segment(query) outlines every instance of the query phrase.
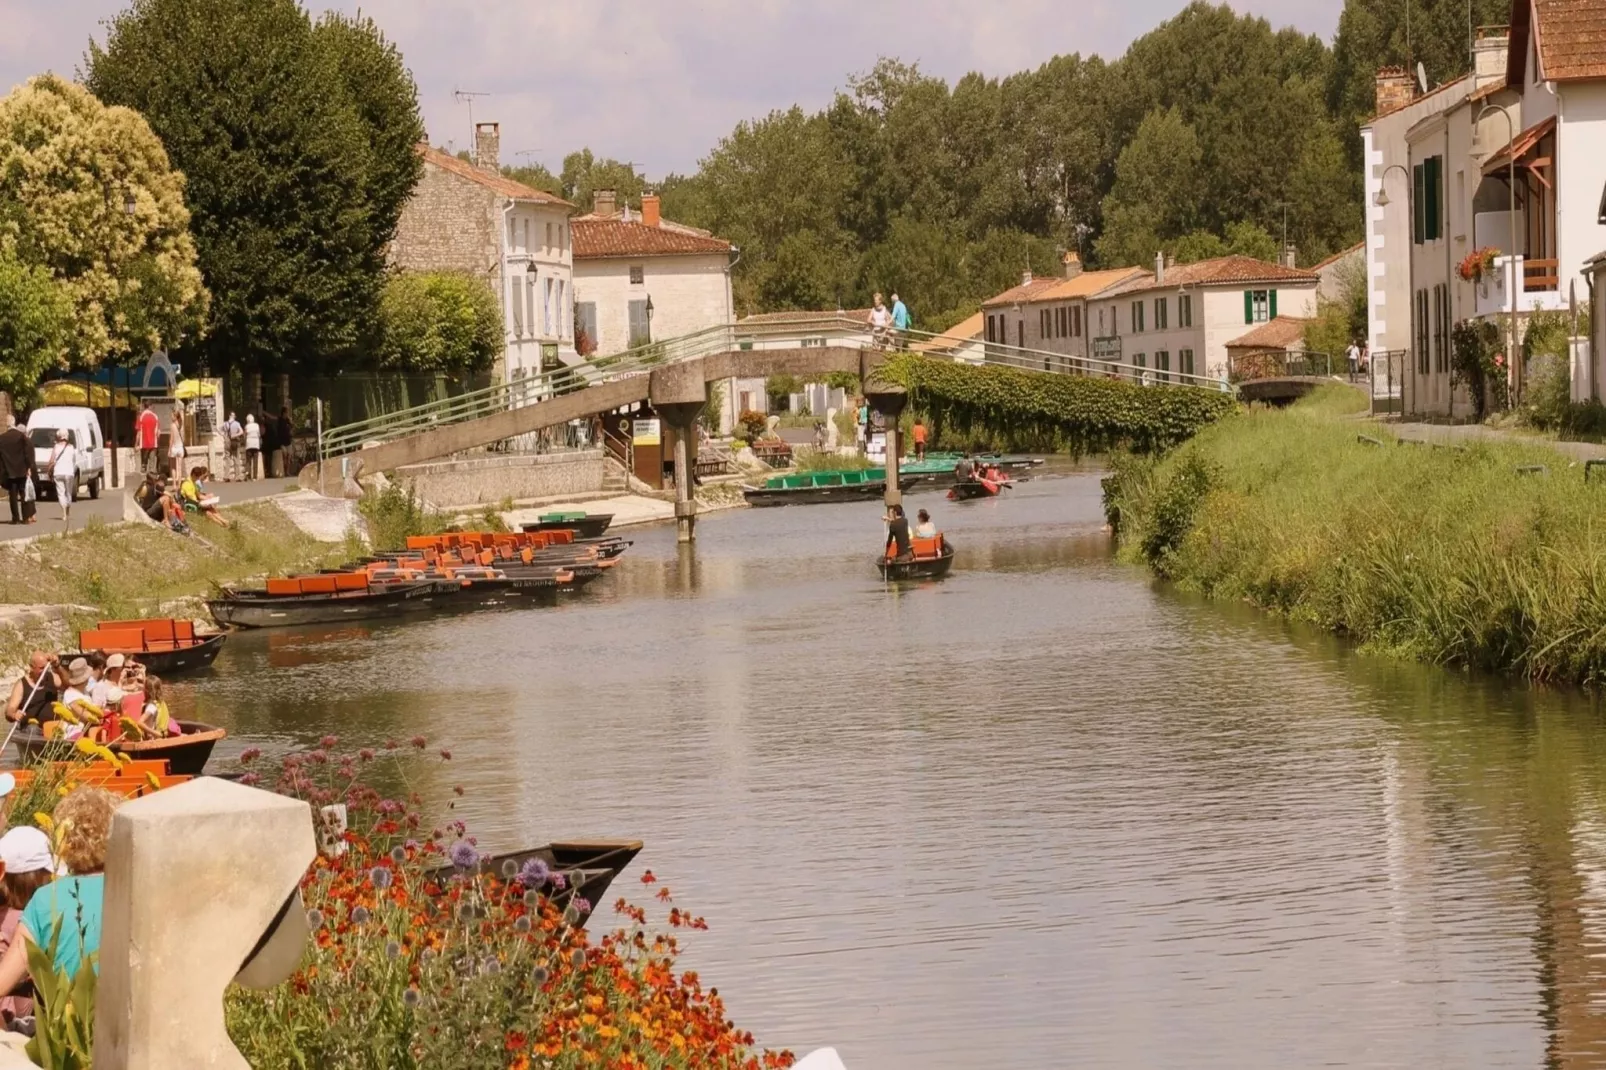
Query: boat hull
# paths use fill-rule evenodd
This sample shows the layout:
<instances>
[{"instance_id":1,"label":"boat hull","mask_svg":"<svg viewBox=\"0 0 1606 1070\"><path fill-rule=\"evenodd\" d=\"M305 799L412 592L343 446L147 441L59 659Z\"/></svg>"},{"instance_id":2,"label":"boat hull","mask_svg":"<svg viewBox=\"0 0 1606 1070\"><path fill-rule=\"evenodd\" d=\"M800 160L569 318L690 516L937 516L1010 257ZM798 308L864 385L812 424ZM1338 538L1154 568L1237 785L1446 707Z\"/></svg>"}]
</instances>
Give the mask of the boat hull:
<instances>
[{"instance_id":1,"label":"boat hull","mask_svg":"<svg viewBox=\"0 0 1606 1070\"><path fill-rule=\"evenodd\" d=\"M579 519L556 521L543 521L521 525L521 530L527 533L566 530L575 532L577 538L593 539L601 537L611 525L613 514L592 515Z\"/></svg>"},{"instance_id":2,"label":"boat hull","mask_svg":"<svg viewBox=\"0 0 1606 1070\"><path fill-rule=\"evenodd\" d=\"M955 484L949 489L947 497L953 501L965 501L998 496L1004 488L1011 485L1007 482L993 482L985 480L974 480Z\"/></svg>"},{"instance_id":3,"label":"boat hull","mask_svg":"<svg viewBox=\"0 0 1606 1070\"><path fill-rule=\"evenodd\" d=\"M889 560L883 556L877 558L876 563L884 579L891 581L929 579L940 578L948 574L953 564L954 552L952 546L945 544L942 555L936 558L914 559L906 561Z\"/></svg>"},{"instance_id":4,"label":"boat hull","mask_svg":"<svg viewBox=\"0 0 1606 1070\"><path fill-rule=\"evenodd\" d=\"M215 661L228 637L226 632L217 632L189 646L171 650L108 650L100 653L121 653L145 666L148 671L166 678L200 670L209 666ZM66 660L83 655L79 654L63 655Z\"/></svg>"},{"instance_id":5,"label":"boat hull","mask_svg":"<svg viewBox=\"0 0 1606 1070\"><path fill-rule=\"evenodd\" d=\"M887 484L885 480L860 484L815 486L790 488L768 488L743 486L743 497L753 507L826 504L881 499L885 494ZM899 479L899 489L907 491L918 483L915 476Z\"/></svg>"},{"instance_id":6,"label":"boat hull","mask_svg":"<svg viewBox=\"0 0 1606 1070\"><path fill-rule=\"evenodd\" d=\"M247 592L208 601L208 608L218 623L241 628L259 628L306 625L391 617L431 611L442 607L460 592L457 587L443 588L442 584L432 581L418 584L399 585L395 588L348 595L270 596Z\"/></svg>"},{"instance_id":7,"label":"boat hull","mask_svg":"<svg viewBox=\"0 0 1606 1070\"><path fill-rule=\"evenodd\" d=\"M601 905L611 883L635 858L643 848L641 840L557 841L547 846L485 857L477 865L479 872L502 878L504 867L510 862L516 871L530 861L539 860L553 873L562 874L564 886L560 891L549 881L540 891L559 906L566 906L577 896L587 901L593 909ZM443 866L428 872L427 877L443 884L459 872L454 866ZM583 926L592 911L583 911L576 924Z\"/></svg>"},{"instance_id":8,"label":"boat hull","mask_svg":"<svg viewBox=\"0 0 1606 1070\"><path fill-rule=\"evenodd\" d=\"M170 775L179 776L198 776L202 774L217 742L227 736L224 729L198 722L178 721L185 735L153 740L116 740L104 745L113 752L126 755L135 760L164 760L168 762ZM48 755L53 741L47 740L38 726L30 725L17 731L14 738L22 764L32 764L58 755Z\"/></svg>"}]
</instances>

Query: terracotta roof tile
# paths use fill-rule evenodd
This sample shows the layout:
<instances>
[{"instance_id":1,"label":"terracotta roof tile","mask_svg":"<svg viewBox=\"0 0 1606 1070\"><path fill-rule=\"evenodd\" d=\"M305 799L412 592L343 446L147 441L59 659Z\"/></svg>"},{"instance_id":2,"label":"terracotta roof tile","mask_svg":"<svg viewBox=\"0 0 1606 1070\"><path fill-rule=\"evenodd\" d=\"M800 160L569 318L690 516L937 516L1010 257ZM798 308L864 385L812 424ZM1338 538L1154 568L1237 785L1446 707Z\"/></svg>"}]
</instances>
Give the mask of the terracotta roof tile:
<instances>
[{"instance_id":1,"label":"terracotta roof tile","mask_svg":"<svg viewBox=\"0 0 1606 1070\"><path fill-rule=\"evenodd\" d=\"M615 218L605 219L591 215L572 220L573 253L575 260L638 256L728 255L733 247L729 242L683 227L669 225L653 227L638 221Z\"/></svg>"},{"instance_id":2,"label":"terracotta roof tile","mask_svg":"<svg viewBox=\"0 0 1606 1070\"><path fill-rule=\"evenodd\" d=\"M1538 16L1534 29L1539 48L1543 73L1547 80L1560 81L1606 78L1606 4L1598 0L1533 0L1533 13Z\"/></svg>"},{"instance_id":3,"label":"terracotta roof tile","mask_svg":"<svg viewBox=\"0 0 1606 1070\"><path fill-rule=\"evenodd\" d=\"M1157 283L1150 271L1128 283L1113 288L1100 295L1105 297L1160 289L1222 285L1226 286L1260 284L1318 284L1319 276L1312 270L1292 268L1239 255L1230 256L1168 267L1161 282Z\"/></svg>"},{"instance_id":4,"label":"terracotta roof tile","mask_svg":"<svg viewBox=\"0 0 1606 1070\"><path fill-rule=\"evenodd\" d=\"M528 201L560 207L573 207L570 203L554 195L514 181L499 174L483 170L468 162L424 144L420 144L415 149L426 163L435 166L511 199Z\"/></svg>"},{"instance_id":5,"label":"terracotta roof tile","mask_svg":"<svg viewBox=\"0 0 1606 1070\"><path fill-rule=\"evenodd\" d=\"M1048 277L1034 278L999 294L983 303L983 308L993 308L1038 299L1039 295L1067 280L1059 277L1050 276Z\"/></svg>"},{"instance_id":6,"label":"terracotta roof tile","mask_svg":"<svg viewBox=\"0 0 1606 1070\"><path fill-rule=\"evenodd\" d=\"M1302 341L1305 328L1312 320L1304 318L1280 316L1254 328L1249 332L1227 343L1229 348L1286 349Z\"/></svg>"}]
</instances>

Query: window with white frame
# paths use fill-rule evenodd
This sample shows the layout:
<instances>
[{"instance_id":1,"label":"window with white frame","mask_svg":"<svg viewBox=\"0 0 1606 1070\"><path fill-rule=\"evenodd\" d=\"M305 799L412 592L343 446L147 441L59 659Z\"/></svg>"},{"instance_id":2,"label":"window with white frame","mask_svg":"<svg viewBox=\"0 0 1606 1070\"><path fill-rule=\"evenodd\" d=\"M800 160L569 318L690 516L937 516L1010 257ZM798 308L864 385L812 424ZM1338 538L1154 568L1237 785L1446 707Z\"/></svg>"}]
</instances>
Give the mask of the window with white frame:
<instances>
[{"instance_id":1,"label":"window with white frame","mask_svg":"<svg viewBox=\"0 0 1606 1070\"><path fill-rule=\"evenodd\" d=\"M640 285L644 284L644 266L640 265L633 265L629 267L629 283L632 285Z\"/></svg>"}]
</instances>

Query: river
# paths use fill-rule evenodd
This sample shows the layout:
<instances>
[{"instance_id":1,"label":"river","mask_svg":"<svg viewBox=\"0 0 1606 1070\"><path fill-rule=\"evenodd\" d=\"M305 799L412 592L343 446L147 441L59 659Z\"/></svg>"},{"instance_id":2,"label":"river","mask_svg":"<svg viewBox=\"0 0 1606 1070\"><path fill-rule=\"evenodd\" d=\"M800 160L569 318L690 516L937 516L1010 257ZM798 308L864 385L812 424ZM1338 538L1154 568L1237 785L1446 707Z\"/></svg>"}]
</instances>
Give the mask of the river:
<instances>
[{"instance_id":1,"label":"river","mask_svg":"<svg viewBox=\"0 0 1606 1070\"><path fill-rule=\"evenodd\" d=\"M179 704L231 729L230 754L251 743L277 754L334 733L350 748L423 733L454 758L417 757L414 781L438 813L449 805L493 849L589 835L643 838L647 849L614 888L645 901L635 877L648 866L709 923L684 960L720 989L736 1022L774 1047L837 1046L851 1070L956 1067L1606 1067L1606 832L1601 711L1591 699L1377 659L1246 609L1186 599L1112 560L1094 471L1070 469L977 504L919 495L960 549L954 574L938 584L887 590L868 560L879 535L878 505L740 511L703 519L695 552L677 549L671 527L641 530L616 573L559 608L330 631L243 634L232 639L213 672L179 688Z\"/></svg>"}]
</instances>

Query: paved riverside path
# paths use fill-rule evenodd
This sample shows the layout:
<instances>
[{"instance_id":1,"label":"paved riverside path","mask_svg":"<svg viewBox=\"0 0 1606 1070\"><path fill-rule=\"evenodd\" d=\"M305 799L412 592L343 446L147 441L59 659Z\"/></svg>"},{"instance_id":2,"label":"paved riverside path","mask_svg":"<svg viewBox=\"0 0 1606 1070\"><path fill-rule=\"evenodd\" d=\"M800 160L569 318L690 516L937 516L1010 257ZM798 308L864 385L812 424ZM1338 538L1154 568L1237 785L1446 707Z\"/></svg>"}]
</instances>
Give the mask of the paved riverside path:
<instances>
[{"instance_id":1,"label":"paved riverside path","mask_svg":"<svg viewBox=\"0 0 1606 1070\"><path fill-rule=\"evenodd\" d=\"M42 498L36 502L38 523L30 525L24 524L14 525L9 522L9 510L4 498L0 496L0 543L61 532L62 528L60 508L53 498ZM91 518L110 524L124 520L124 500L133 489L131 485L122 489L103 491L98 500L91 500L83 493L72 507L71 516L73 530L81 529ZM222 504L233 505L269 497L297 489L294 479L275 478L237 483L214 482L208 485L208 490L218 495Z\"/></svg>"},{"instance_id":2,"label":"paved riverside path","mask_svg":"<svg viewBox=\"0 0 1606 1070\"><path fill-rule=\"evenodd\" d=\"M1606 459L1606 445L1593 443L1562 441L1516 431L1489 428L1478 424L1442 425L1419 423L1384 423L1386 427L1399 439L1445 445L1461 444L1479 440L1550 448L1578 462L1596 459Z\"/></svg>"}]
</instances>

